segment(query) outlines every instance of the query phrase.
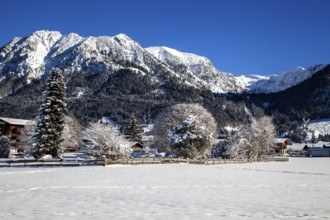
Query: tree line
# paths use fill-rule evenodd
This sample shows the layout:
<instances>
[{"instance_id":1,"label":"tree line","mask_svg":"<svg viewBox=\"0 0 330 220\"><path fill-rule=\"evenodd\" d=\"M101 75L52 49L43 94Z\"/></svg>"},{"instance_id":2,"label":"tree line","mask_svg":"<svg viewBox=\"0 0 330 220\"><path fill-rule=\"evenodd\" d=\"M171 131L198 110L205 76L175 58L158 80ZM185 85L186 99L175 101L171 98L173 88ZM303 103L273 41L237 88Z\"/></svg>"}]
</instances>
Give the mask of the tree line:
<instances>
[{"instance_id":1,"label":"tree line","mask_svg":"<svg viewBox=\"0 0 330 220\"><path fill-rule=\"evenodd\" d=\"M38 116L35 124L27 125L22 137L22 144L26 146L34 157L39 158L49 154L53 157L60 157L64 150L64 147L70 145L77 145L78 149L86 154L98 157L116 158L126 156L131 152L130 142L142 142L141 138L143 133L139 120L137 120L134 114L131 114L128 125L120 132L118 127L106 123L92 122L83 130L75 118L66 116L68 114L66 100L66 85L62 71L58 69L53 69L48 77L45 90L43 94ZM173 152L177 157L188 158L201 158L210 155L211 150L214 146L215 140L218 136L218 128L217 123L212 114L206 108L199 104L175 104L164 109L161 113L157 115L153 132L155 139L148 147L156 148L160 151ZM271 139L274 138L274 129L271 125L270 119L264 117L259 121L252 121L251 127L247 128L242 125L242 128L237 132L231 147L227 146L227 150L234 157L259 158L265 155L269 150L272 144ZM211 94L203 94L206 96Z\"/></svg>"}]
</instances>

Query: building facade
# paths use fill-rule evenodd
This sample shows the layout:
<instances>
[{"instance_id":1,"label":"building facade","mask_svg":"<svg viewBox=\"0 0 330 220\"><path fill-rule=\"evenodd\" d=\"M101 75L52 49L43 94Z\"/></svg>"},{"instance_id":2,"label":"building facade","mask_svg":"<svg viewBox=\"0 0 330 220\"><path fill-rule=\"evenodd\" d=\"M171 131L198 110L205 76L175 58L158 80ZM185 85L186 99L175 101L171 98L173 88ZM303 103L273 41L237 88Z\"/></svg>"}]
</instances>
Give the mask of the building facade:
<instances>
[{"instance_id":1,"label":"building facade","mask_svg":"<svg viewBox=\"0 0 330 220\"><path fill-rule=\"evenodd\" d=\"M30 120L16 119L12 118L8 118L0 117L0 135L4 135L8 137L10 141L12 149L14 150L18 150L20 145L20 140L19 136L21 133L22 129L30 122L32 122Z\"/></svg>"}]
</instances>

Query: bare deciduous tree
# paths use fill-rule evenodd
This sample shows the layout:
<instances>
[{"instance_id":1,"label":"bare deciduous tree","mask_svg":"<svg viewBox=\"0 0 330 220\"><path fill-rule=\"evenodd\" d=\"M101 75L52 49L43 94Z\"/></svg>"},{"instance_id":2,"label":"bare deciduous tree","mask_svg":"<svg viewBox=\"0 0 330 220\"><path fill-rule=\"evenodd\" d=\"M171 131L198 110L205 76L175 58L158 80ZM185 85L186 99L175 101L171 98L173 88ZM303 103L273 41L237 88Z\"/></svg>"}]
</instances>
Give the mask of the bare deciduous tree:
<instances>
[{"instance_id":1,"label":"bare deciduous tree","mask_svg":"<svg viewBox=\"0 0 330 220\"><path fill-rule=\"evenodd\" d=\"M65 116L65 123L62 135L63 141L61 144L62 146L66 151L71 150L76 150L79 146L79 140L81 140L82 136L82 127L78 121L75 117Z\"/></svg>"},{"instance_id":2,"label":"bare deciduous tree","mask_svg":"<svg viewBox=\"0 0 330 220\"><path fill-rule=\"evenodd\" d=\"M31 152L33 149L33 137L35 133L36 125L37 122L33 120L32 120L28 122L20 132L20 147L23 151L25 153L31 153Z\"/></svg>"},{"instance_id":3,"label":"bare deciduous tree","mask_svg":"<svg viewBox=\"0 0 330 220\"><path fill-rule=\"evenodd\" d=\"M126 156L130 153L129 143L124 137L120 135L118 129L110 125L95 123L91 123L88 127L83 133L83 141L84 145L81 149L88 154L99 158L103 156L107 158L116 158Z\"/></svg>"},{"instance_id":4,"label":"bare deciduous tree","mask_svg":"<svg viewBox=\"0 0 330 220\"><path fill-rule=\"evenodd\" d=\"M231 151L234 157L242 157L251 160L256 160L261 158L265 156L269 152L270 152L274 144L275 134L275 128L270 117L265 116L257 120L253 119L251 126L244 126L240 128L233 138L233 143Z\"/></svg>"}]
</instances>

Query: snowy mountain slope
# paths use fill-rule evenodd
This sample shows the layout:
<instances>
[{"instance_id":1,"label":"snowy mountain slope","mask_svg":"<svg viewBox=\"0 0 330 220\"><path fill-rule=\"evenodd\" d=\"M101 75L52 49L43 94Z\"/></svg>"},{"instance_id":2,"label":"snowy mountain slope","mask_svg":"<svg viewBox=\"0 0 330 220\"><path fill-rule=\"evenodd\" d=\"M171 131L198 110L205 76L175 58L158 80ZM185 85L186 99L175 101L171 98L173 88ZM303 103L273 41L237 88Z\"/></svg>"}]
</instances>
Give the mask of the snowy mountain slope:
<instances>
[{"instance_id":1,"label":"snowy mountain slope","mask_svg":"<svg viewBox=\"0 0 330 220\"><path fill-rule=\"evenodd\" d=\"M247 90L251 90L250 87L259 81L264 80L266 81L269 80L270 76L251 75L242 75L240 76L235 76L236 79L239 84Z\"/></svg>"},{"instance_id":2,"label":"snowy mountain slope","mask_svg":"<svg viewBox=\"0 0 330 220\"><path fill-rule=\"evenodd\" d=\"M291 70L285 71L282 74L278 75L272 75L264 79L257 80L250 84L247 84L247 88L251 91L261 93L270 93L282 91L292 87L300 83L309 78L315 73L324 68L327 65L318 65L307 68L299 67Z\"/></svg>"},{"instance_id":3,"label":"snowy mountain slope","mask_svg":"<svg viewBox=\"0 0 330 220\"><path fill-rule=\"evenodd\" d=\"M216 69L212 64L210 60L204 57L189 53L185 53L166 47L151 47L145 49L152 54L175 71L184 75L186 80L195 85L202 85L207 88L209 88L212 92L221 93L226 93L231 92L238 93L244 91L244 87L237 81L233 75L228 73L224 73Z\"/></svg>"},{"instance_id":4,"label":"snowy mountain slope","mask_svg":"<svg viewBox=\"0 0 330 220\"><path fill-rule=\"evenodd\" d=\"M183 56L180 55L184 53L176 52L177 58L165 60L153 55L150 50L142 48L138 43L134 41L124 34L120 34L112 37L106 36L85 38L73 33L68 35L62 35L58 32L52 31L38 31L26 38L16 38L8 44L0 49L0 77L15 76L13 77L25 78L25 82L28 83L33 79L37 79L49 72L52 67L58 67L64 69L66 73L73 74L78 72L93 73L105 71L114 71L124 68L134 68L142 74L151 74L154 78L154 82L162 83L162 79L165 75L177 78L179 82L198 88L211 89L211 91L224 93L231 92L239 92L244 89L237 84L234 77L230 75L221 73L214 68L209 60L192 54ZM173 49L167 49L173 52Z\"/></svg>"},{"instance_id":5,"label":"snowy mountain slope","mask_svg":"<svg viewBox=\"0 0 330 220\"><path fill-rule=\"evenodd\" d=\"M25 76L29 76L32 78L38 78L42 73L44 65L44 60L47 55L54 44L60 39L62 35L58 32L41 31L37 31L30 36L25 38L16 38L8 44L1 48L0 53L0 72L2 76L5 73L9 75L16 75L20 77Z\"/></svg>"},{"instance_id":6,"label":"snowy mountain slope","mask_svg":"<svg viewBox=\"0 0 330 220\"><path fill-rule=\"evenodd\" d=\"M323 119L319 120L313 120L309 122L308 127L309 131L312 133L314 131L318 133L319 134L323 135L330 134L330 119Z\"/></svg>"},{"instance_id":7,"label":"snowy mountain slope","mask_svg":"<svg viewBox=\"0 0 330 220\"><path fill-rule=\"evenodd\" d=\"M113 69L116 63L134 62L136 64L148 69L143 60L144 51L139 44L135 42L125 35L121 34L113 37L91 37L83 38L76 34L62 35L58 32L50 31L37 31L27 38L15 39L7 45L0 49L0 63L1 61L0 72L1 75L15 75L19 77L26 76L30 79L37 78L48 72L53 67L61 67L69 73L73 73L76 71L95 72L109 69ZM13 66L13 59L15 62Z\"/></svg>"}]
</instances>

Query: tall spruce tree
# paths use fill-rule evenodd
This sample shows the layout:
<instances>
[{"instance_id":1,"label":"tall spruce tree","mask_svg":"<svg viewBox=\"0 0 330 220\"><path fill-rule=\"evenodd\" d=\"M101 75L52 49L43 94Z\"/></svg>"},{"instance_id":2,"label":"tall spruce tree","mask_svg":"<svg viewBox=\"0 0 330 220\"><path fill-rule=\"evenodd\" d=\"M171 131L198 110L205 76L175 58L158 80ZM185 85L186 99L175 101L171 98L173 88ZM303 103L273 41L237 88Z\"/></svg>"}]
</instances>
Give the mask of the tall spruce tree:
<instances>
[{"instance_id":1,"label":"tall spruce tree","mask_svg":"<svg viewBox=\"0 0 330 220\"><path fill-rule=\"evenodd\" d=\"M126 139L128 139L130 141L141 142L142 138L143 130L140 124L136 118L135 117L134 113L132 113L130 117L130 120L128 125L124 132Z\"/></svg>"},{"instance_id":2,"label":"tall spruce tree","mask_svg":"<svg viewBox=\"0 0 330 220\"><path fill-rule=\"evenodd\" d=\"M64 80L61 70L57 69L53 69L48 77L47 82L46 89L43 94L43 100L39 110L39 114L37 118L37 122L36 131L34 137L34 149L33 154L35 158L39 158L47 154L51 155L54 157L59 157L62 152L61 145L60 145L63 140L62 137L62 133L64 126L64 118L66 110L65 95L66 86Z\"/></svg>"}]
</instances>

